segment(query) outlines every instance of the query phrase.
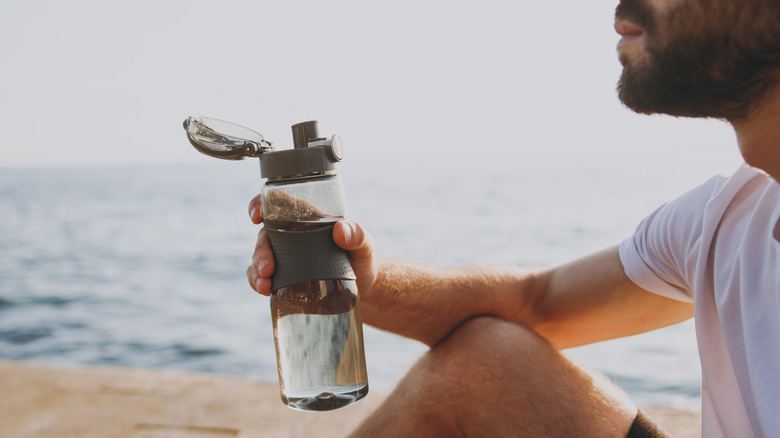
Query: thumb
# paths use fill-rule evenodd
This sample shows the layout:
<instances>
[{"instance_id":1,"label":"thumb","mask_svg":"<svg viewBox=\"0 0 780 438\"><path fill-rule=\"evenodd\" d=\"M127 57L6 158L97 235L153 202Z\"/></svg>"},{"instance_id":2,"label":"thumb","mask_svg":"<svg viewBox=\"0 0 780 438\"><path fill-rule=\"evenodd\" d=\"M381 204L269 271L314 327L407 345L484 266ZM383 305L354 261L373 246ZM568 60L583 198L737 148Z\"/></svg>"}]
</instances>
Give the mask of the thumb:
<instances>
[{"instance_id":1,"label":"thumb","mask_svg":"<svg viewBox=\"0 0 780 438\"><path fill-rule=\"evenodd\" d=\"M349 252L350 260L354 263L372 263L374 254L374 246L371 236L359 225L351 221L340 221L334 226L333 237L335 243L343 249Z\"/></svg>"},{"instance_id":2,"label":"thumb","mask_svg":"<svg viewBox=\"0 0 780 438\"><path fill-rule=\"evenodd\" d=\"M374 254L374 245L371 237L362 227L355 223L350 221L341 221L334 226L333 235L334 242L340 247L347 251L350 262L354 271L357 276L357 286L363 295L370 290L376 281L378 274L378 264Z\"/></svg>"}]
</instances>

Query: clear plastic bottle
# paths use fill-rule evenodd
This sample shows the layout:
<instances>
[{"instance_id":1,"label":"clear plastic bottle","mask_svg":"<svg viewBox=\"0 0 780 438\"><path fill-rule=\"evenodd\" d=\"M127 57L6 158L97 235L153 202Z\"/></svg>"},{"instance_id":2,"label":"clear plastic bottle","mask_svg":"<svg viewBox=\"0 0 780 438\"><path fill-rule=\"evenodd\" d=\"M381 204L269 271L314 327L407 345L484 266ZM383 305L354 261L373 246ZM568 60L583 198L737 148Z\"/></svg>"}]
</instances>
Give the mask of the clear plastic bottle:
<instances>
[{"instance_id":1,"label":"clear plastic bottle","mask_svg":"<svg viewBox=\"0 0 780 438\"><path fill-rule=\"evenodd\" d=\"M368 393L368 383L363 345L363 336L357 287L353 278L327 278L297 282L293 279L281 280L275 276L271 294L271 307L282 401L295 409L320 411L335 409L352 404ZM346 207L344 194L340 179L337 175L320 175L288 181L269 181L262 190L264 226L272 239L277 261L277 269L287 269L278 248L290 233L320 233L319 243L308 242L302 246L306 248L317 247L329 238L332 243L332 229L335 222L345 217ZM307 263L341 264L339 260L326 258ZM345 277L343 270L336 266L336 274L323 277ZM301 248L293 248L291 252L300 253ZM302 263L291 259L288 263Z\"/></svg>"},{"instance_id":2,"label":"clear plastic bottle","mask_svg":"<svg viewBox=\"0 0 780 438\"><path fill-rule=\"evenodd\" d=\"M336 173L336 165L341 159L341 144L337 135L328 140L318 137L316 121L305 122L292 126L294 149L278 151L259 134L240 126L218 120L190 117L184 123L188 138L195 148L208 155L225 159L241 159L248 156L260 158L261 174L267 180L262 189L264 227L270 236L275 258L275 271L272 280L271 305L281 397L283 402L292 408L305 411L327 411L351 405L368 394L368 384L358 292L353 272L346 253L335 245L332 238L333 225L346 217L346 199L340 177Z\"/></svg>"}]
</instances>

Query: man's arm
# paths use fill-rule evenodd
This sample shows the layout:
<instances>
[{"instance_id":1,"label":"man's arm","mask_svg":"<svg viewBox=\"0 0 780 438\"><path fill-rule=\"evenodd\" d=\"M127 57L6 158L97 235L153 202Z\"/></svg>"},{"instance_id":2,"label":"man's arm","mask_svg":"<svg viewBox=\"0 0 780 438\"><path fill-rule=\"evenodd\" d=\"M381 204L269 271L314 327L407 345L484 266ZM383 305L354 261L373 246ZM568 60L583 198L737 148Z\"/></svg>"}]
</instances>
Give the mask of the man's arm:
<instances>
[{"instance_id":1,"label":"man's arm","mask_svg":"<svg viewBox=\"0 0 780 438\"><path fill-rule=\"evenodd\" d=\"M439 268L396 260L380 260L377 279L372 288L361 295L361 306L365 322L379 328L435 345L466 320L479 315L492 315L527 326L537 332L559 349L642 333L688 319L693 316L693 304L673 300L649 292L637 286L625 276L616 248L611 248L559 267L541 271L530 271L515 267L483 266L456 268Z\"/></svg>"},{"instance_id":2,"label":"man's arm","mask_svg":"<svg viewBox=\"0 0 780 438\"><path fill-rule=\"evenodd\" d=\"M530 319L526 323L523 316L517 321L531 327L554 344L558 348L565 348L642 333L683 321L693 317L693 304L675 300L652 293L639 287L625 275L617 247L613 247L538 274L529 314Z\"/></svg>"},{"instance_id":3,"label":"man's arm","mask_svg":"<svg viewBox=\"0 0 780 438\"><path fill-rule=\"evenodd\" d=\"M371 238L358 224L342 221L334 230L334 241L348 252L358 279L363 321L370 325L433 345L437 344L462 323L477 315L492 315L524 325L536 331L559 349L641 333L688 319L693 315L693 304L676 301L651 293L637 286L626 277L615 247L548 270L531 271L516 267L485 266L444 268L397 260L376 259ZM270 293L270 276L273 271L273 257L267 237L261 229L251 265L247 271L249 282L256 291L266 296ZM258 199L250 203L250 214L255 223L262 222Z\"/></svg>"}]
</instances>

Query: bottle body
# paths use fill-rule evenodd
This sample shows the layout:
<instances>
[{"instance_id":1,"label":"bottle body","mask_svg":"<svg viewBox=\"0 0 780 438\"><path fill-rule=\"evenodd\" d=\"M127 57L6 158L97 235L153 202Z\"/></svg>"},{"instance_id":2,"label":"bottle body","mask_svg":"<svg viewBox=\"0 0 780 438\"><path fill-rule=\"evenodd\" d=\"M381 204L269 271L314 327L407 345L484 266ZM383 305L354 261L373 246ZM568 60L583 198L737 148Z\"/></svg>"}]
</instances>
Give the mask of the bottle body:
<instances>
[{"instance_id":1,"label":"bottle body","mask_svg":"<svg viewBox=\"0 0 780 438\"><path fill-rule=\"evenodd\" d=\"M278 284L276 274L270 298L281 396L283 402L293 409L308 411L323 411L337 409L355 403L368 393L368 385L358 292L354 279L345 278L309 278L304 276L304 281L285 281ZM329 232L334 223L346 216L344 196L340 180L335 174L305 180L267 183L263 189L264 228L283 239L285 234L323 231L332 242Z\"/></svg>"},{"instance_id":2,"label":"bottle body","mask_svg":"<svg viewBox=\"0 0 780 438\"><path fill-rule=\"evenodd\" d=\"M302 283L274 290L271 296L271 306L282 402L295 409L310 411L323 411L337 409L354 403L365 396L369 390L363 346L363 336L358 297L354 280L323 280Z\"/></svg>"}]
</instances>

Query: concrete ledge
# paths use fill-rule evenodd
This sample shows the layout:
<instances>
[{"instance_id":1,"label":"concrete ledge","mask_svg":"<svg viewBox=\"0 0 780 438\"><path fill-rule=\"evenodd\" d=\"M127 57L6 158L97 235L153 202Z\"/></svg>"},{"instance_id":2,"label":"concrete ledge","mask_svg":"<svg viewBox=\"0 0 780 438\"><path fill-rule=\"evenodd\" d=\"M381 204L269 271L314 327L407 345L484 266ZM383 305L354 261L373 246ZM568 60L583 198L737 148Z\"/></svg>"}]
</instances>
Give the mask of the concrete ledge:
<instances>
[{"instance_id":1,"label":"concrete ledge","mask_svg":"<svg viewBox=\"0 0 780 438\"><path fill-rule=\"evenodd\" d=\"M0 430L6 438L92 437L99 438L163 438L304 437L343 437L382 402L384 395L370 392L364 400L348 408L326 413L304 413L291 410L281 403L276 383L250 381L213 374L84 366L60 366L0 360ZM665 408L645 408L646 412L677 438L699 437L699 413Z\"/></svg>"}]
</instances>

